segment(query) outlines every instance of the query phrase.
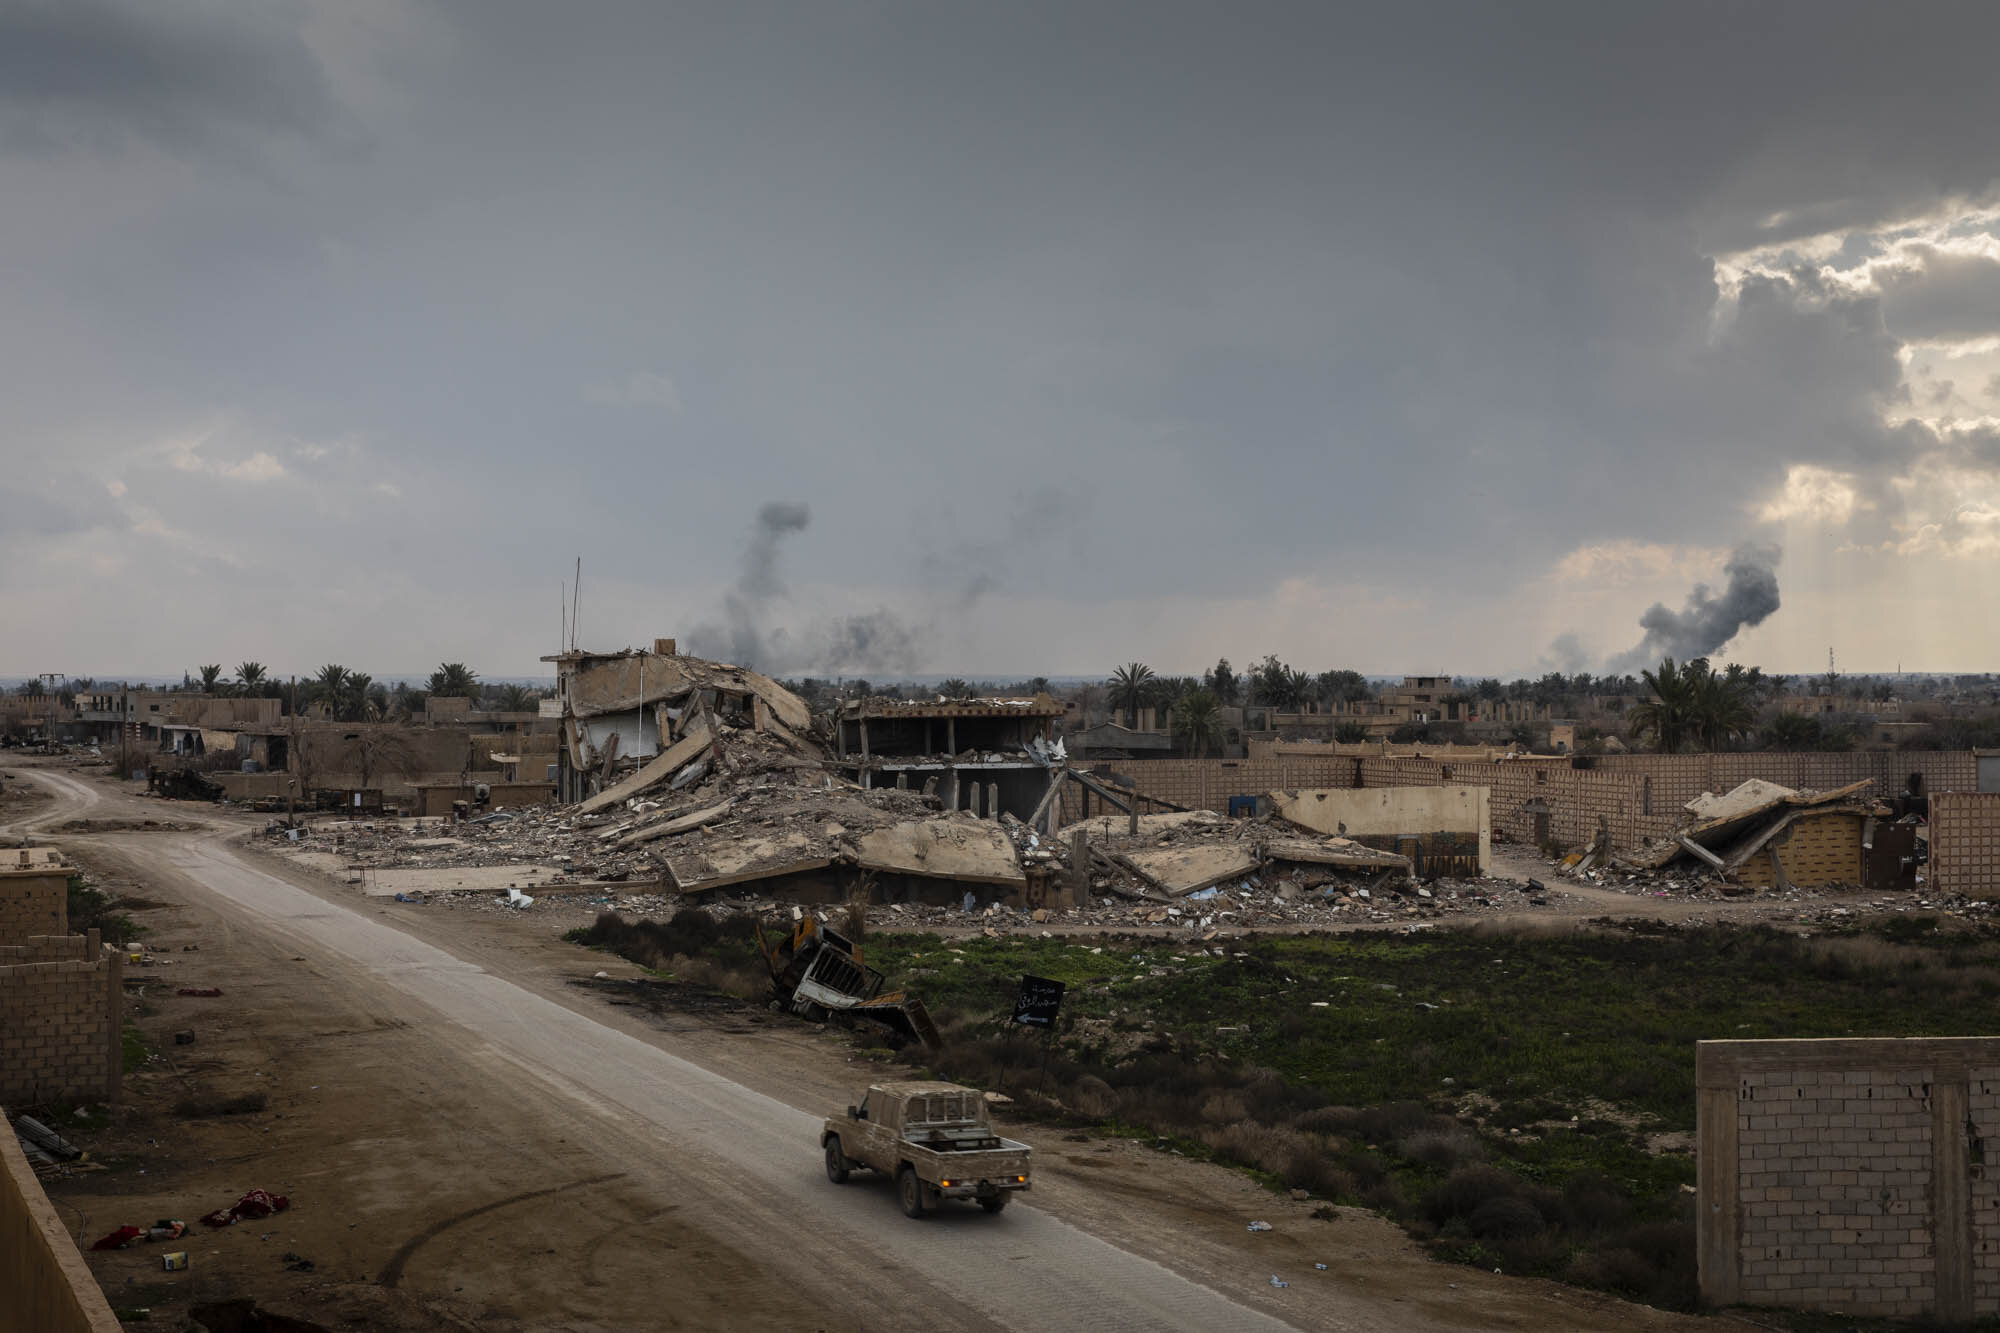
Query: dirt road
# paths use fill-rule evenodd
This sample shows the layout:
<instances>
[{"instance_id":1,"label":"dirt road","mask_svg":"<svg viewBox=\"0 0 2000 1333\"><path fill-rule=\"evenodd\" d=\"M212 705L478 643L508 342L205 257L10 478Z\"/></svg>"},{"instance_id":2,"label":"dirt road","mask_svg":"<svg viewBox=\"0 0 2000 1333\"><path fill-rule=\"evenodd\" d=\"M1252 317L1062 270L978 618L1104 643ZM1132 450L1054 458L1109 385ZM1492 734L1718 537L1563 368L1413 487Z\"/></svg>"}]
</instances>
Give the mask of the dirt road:
<instances>
[{"instance_id":1,"label":"dirt road","mask_svg":"<svg viewBox=\"0 0 2000 1333\"><path fill-rule=\"evenodd\" d=\"M624 1019L587 995L571 996L514 952L440 933L379 903L342 895L229 845L241 823L211 829L81 837L75 846L196 918L207 981L226 977L264 1043L235 1072L284 1092L283 1123L263 1130L293 1144L291 1155L261 1154L259 1168L342 1214L316 1223L314 1253L354 1285L415 1288L446 1302L437 1313L478 1327L605 1328L669 1327L1259 1329L1672 1327L1691 1322L1582 1293L1425 1263L1376 1219L1361 1219L1324 1253L1382 1250L1376 1272L1339 1262L1320 1273L1297 1236L1243 1237L1241 1209L1281 1205L1235 1174L1184 1163L1189 1207L1162 1209L1137 1181L1162 1169L1128 1144L1087 1161L1052 1155L1039 1203L991 1219L971 1208L909 1223L880 1183L832 1187L819 1171L815 1116L798 1104L827 1105L826 1083L788 1088L770 1069L746 1074L742 1049L723 1054ZM92 814L147 814L159 809L61 773L24 769L58 797L25 822L41 827ZM256 1271L248 1238L231 1229L206 1272ZM124 1208L175 1213L172 1194L123 1203ZM106 1256L99 1269L111 1286L125 1256ZM1271 1267L1286 1267L1291 1287L1270 1286ZM326 1144L335 1125L349 1140Z\"/></svg>"}]
</instances>

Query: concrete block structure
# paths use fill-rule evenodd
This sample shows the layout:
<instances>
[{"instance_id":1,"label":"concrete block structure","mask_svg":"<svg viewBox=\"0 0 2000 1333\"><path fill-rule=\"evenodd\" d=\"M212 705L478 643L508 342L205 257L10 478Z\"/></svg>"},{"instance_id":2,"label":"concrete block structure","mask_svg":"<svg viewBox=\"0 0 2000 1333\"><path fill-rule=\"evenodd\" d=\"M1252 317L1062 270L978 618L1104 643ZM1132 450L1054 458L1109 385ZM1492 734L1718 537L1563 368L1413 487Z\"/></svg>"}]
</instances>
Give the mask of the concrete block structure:
<instances>
[{"instance_id":1,"label":"concrete block structure","mask_svg":"<svg viewBox=\"0 0 2000 1333\"><path fill-rule=\"evenodd\" d=\"M67 935L67 884L75 870L52 849L30 848L0 849L0 946L20 944L31 936Z\"/></svg>"},{"instance_id":2,"label":"concrete block structure","mask_svg":"<svg viewBox=\"0 0 2000 1333\"><path fill-rule=\"evenodd\" d=\"M1937 794L1931 798L1930 871L1934 891L1983 899L2000 898L2000 793L1957 792Z\"/></svg>"},{"instance_id":3,"label":"concrete block structure","mask_svg":"<svg viewBox=\"0 0 2000 1333\"><path fill-rule=\"evenodd\" d=\"M122 1083L122 958L116 950L103 948L94 929L85 936L33 936L16 945L0 946L0 1102L27 1105L66 1100L114 1100Z\"/></svg>"},{"instance_id":4,"label":"concrete block structure","mask_svg":"<svg viewBox=\"0 0 2000 1333\"><path fill-rule=\"evenodd\" d=\"M1702 1297L1712 1303L1781 1306L1865 1316L1963 1321L2000 1313L2000 1176L1988 1166L1987 1144L2000 1145L2000 1038L1879 1038L1698 1042L1698 1248Z\"/></svg>"}]
</instances>

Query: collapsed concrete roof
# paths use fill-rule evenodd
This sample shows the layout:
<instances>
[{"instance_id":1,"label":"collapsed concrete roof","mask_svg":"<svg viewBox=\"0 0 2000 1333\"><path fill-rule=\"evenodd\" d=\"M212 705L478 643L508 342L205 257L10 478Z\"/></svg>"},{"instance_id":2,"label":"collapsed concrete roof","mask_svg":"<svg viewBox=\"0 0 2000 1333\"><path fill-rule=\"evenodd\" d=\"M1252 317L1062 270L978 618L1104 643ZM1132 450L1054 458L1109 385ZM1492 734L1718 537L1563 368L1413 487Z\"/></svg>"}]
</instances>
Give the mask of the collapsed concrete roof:
<instances>
[{"instance_id":1,"label":"collapsed concrete roof","mask_svg":"<svg viewBox=\"0 0 2000 1333\"><path fill-rule=\"evenodd\" d=\"M648 704L673 703L700 689L761 699L785 727L802 732L811 726L810 711L802 700L771 678L744 667L682 655L665 655L629 650L614 654L576 654L560 659L566 684L564 700L572 716L584 718L634 710Z\"/></svg>"},{"instance_id":2,"label":"collapsed concrete roof","mask_svg":"<svg viewBox=\"0 0 2000 1333\"><path fill-rule=\"evenodd\" d=\"M1659 869L1682 857L1693 857L1724 873L1735 870L1801 812L1845 810L1863 814L1877 813L1876 804L1865 796L1874 783L1870 778L1823 792L1794 789L1754 778L1723 794L1704 793L1686 805L1691 819L1673 834L1612 858L1618 863L1637 869Z\"/></svg>"},{"instance_id":3,"label":"collapsed concrete roof","mask_svg":"<svg viewBox=\"0 0 2000 1333\"><path fill-rule=\"evenodd\" d=\"M845 701L839 705L838 712L843 719L907 719L911 720L959 718L1059 718L1066 715L1066 708L1045 693L1029 697L1009 697L919 700L910 700L875 697Z\"/></svg>"}]
</instances>

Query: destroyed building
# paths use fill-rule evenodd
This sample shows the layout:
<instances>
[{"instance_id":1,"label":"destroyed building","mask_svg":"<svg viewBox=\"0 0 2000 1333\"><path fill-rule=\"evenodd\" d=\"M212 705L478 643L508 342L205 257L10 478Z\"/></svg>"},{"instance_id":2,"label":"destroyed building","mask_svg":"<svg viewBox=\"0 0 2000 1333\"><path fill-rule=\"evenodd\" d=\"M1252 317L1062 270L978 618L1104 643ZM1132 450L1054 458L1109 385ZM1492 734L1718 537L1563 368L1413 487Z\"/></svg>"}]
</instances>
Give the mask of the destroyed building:
<instances>
[{"instance_id":1,"label":"destroyed building","mask_svg":"<svg viewBox=\"0 0 2000 1333\"><path fill-rule=\"evenodd\" d=\"M812 719L804 703L771 678L745 668L679 655L673 639L658 639L652 651L627 649L612 653L572 651L543 658L557 667L555 710L559 713L561 738L555 782L558 801L582 801L611 784L615 777L656 760L691 736L711 729L710 723L732 724L788 743L809 732Z\"/></svg>"},{"instance_id":2,"label":"destroyed building","mask_svg":"<svg viewBox=\"0 0 2000 1333\"><path fill-rule=\"evenodd\" d=\"M1004 812L1026 821L1041 804L1049 784L1048 763L1030 752L1030 745L1047 742L1066 709L1044 693L1024 698L939 699L924 701L871 698L842 702L834 714L835 747L841 771L866 789L885 786L933 791L947 810L965 809L990 818Z\"/></svg>"}]
</instances>

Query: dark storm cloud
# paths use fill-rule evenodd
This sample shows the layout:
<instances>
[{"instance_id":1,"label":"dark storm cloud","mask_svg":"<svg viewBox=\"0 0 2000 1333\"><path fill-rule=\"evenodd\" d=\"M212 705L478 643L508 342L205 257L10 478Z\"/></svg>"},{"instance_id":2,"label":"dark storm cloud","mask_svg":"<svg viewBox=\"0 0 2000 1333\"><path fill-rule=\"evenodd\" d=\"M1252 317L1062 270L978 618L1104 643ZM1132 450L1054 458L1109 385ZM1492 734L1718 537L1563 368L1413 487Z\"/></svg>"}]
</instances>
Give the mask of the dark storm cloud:
<instances>
[{"instance_id":1,"label":"dark storm cloud","mask_svg":"<svg viewBox=\"0 0 2000 1333\"><path fill-rule=\"evenodd\" d=\"M1880 423L1899 382L1898 326L1976 327L1980 302L1919 281L1872 298L1821 290L1810 270L1753 280L1720 316L1713 254L1924 210L2000 178L2000 85L1987 70L2000 13L1978 5L1716 4L1347 7L1138 3L684 5L306 0L277 7L80 3L9 6L0 19L0 139L11 204L0 216L0 381L25 449L70 450L103 476L157 437L228 412L283 446L353 439L353 461L326 480L229 509L228 523L356 578L433 564L476 568L477 623L511 627L514 589L555 584L568 551L656 599L624 598L636 641L665 615L714 620L741 579L743 515L765 494L810 496L814 526L782 533L793 584L868 584L867 605L758 621L760 635L852 619L805 656L945 655L961 637L947 611L1032 592L1071 619L1006 627L1036 657L1079 652L1111 603L1260 597L1275 580L1344 571L1393 550L1395 578L1495 603L1578 544L1617 537L1730 547L1791 463L1818 462L1879 479L1925 441ZM607 412L578 391L637 379L671 384L678 411ZM421 663L428 618L389 607L357 628ZM270 173L243 173L196 149L254 135ZM309 522L315 493L345 486L351 525ZM405 501L362 503L392 461ZM924 632L903 640L867 618L880 610ZM135 146L107 176L103 143ZM1047 494L1018 522L1011 496Z\"/></svg>"},{"instance_id":2,"label":"dark storm cloud","mask_svg":"<svg viewBox=\"0 0 2000 1333\"><path fill-rule=\"evenodd\" d=\"M0 130L13 145L44 152L77 145L111 146L128 139L148 140L178 151L245 130L313 134L329 129L334 112L321 69L299 36L295 6L227 6L213 2L157 3L132 0L21 0L0 9Z\"/></svg>"}]
</instances>

